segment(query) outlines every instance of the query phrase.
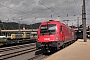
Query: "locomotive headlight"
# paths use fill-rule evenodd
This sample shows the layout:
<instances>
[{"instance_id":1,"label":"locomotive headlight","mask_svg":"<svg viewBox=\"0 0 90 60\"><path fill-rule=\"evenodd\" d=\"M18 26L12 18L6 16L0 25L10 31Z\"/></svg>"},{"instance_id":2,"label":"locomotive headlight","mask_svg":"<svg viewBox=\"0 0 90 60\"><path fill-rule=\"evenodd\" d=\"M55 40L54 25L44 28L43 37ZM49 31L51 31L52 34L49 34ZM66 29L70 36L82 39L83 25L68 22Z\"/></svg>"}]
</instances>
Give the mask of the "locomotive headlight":
<instances>
[{"instance_id":1,"label":"locomotive headlight","mask_svg":"<svg viewBox=\"0 0 90 60\"><path fill-rule=\"evenodd\" d=\"M56 36L56 40L58 40L58 36Z\"/></svg>"}]
</instances>

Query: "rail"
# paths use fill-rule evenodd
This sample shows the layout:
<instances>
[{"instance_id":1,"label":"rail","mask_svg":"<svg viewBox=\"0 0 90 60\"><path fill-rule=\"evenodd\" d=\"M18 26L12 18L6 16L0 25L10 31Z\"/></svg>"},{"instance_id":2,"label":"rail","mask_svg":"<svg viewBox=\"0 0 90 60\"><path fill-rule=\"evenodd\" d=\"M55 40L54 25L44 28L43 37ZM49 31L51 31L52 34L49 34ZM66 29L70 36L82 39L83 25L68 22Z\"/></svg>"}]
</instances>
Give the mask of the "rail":
<instances>
[{"instance_id":1,"label":"rail","mask_svg":"<svg viewBox=\"0 0 90 60\"><path fill-rule=\"evenodd\" d=\"M30 45L27 45L23 46L17 46L17 48L15 47L8 49L10 48L4 48L9 50L5 51L5 49L2 53L1 51L0 60L2 60L7 59L21 55L35 51L36 51L36 47L34 46L33 46L29 48L26 46L32 46ZM20 48L18 47L22 47L22 49ZM24 48L26 49L23 49ZM10 49L11 49L11 50L10 51ZM7 53L6 54L6 52L7 52Z\"/></svg>"},{"instance_id":2,"label":"rail","mask_svg":"<svg viewBox=\"0 0 90 60\"><path fill-rule=\"evenodd\" d=\"M23 32L37 32L39 30L37 29L27 29L25 30L1 30L1 32L20 32L18 31Z\"/></svg>"}]
</instances>

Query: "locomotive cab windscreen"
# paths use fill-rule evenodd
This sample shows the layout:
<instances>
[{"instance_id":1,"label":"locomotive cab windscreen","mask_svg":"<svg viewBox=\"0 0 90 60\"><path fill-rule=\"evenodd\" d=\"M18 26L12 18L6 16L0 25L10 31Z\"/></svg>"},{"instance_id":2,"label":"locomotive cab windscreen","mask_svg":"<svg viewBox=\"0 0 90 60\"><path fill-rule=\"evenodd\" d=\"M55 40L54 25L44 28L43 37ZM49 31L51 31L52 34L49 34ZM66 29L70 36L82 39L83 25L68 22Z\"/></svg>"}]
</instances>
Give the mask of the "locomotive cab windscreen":
<instances>
[{"instance_id":1,"label":"locomotive cab windscreen","mask_svg":"<svg viewBox=\"0 0 90 60\"><path fill-rule=\"evenodd\" d=\"M49 34L47 35L51 34L55 34L56 32L56 24L48 24L46 25L42 25L40 29L40 35L44 35Z\"/></svg>"}]
</instances>

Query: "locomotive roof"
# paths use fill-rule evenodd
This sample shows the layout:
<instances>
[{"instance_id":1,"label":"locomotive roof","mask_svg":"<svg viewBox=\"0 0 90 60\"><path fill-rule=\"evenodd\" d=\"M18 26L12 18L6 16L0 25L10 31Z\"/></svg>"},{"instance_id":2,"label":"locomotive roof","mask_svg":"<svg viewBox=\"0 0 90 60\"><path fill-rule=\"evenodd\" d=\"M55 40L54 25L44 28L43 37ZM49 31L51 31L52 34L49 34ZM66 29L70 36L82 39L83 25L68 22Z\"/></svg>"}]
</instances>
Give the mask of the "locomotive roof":
<instances>
[{"instance_id":1,"label":"locomotive roof","mask_svg":"<svg viewBox=\"0 0 90 60\"><path fill-rule=\"evenodd\" d=\"M52 22L57 23L57 22L63 24L59 21L53 20L48 20L50 21L42 22L42 24L47 23L48 23Z\"/></svg>"},{"instance_id":2,"label":"locomotive roof","mask_svg":"<svg viewBox=\"0 0 90 60\"><path fill-rule=\"evenodd\" d=\"M71 29L70 27L63 23L59 21L54 20L50 20L48 21L44 22L43 21L41 25L45 24L49 22L60 23L62 25L66 26Z\"/></svg>"}]
</instances>

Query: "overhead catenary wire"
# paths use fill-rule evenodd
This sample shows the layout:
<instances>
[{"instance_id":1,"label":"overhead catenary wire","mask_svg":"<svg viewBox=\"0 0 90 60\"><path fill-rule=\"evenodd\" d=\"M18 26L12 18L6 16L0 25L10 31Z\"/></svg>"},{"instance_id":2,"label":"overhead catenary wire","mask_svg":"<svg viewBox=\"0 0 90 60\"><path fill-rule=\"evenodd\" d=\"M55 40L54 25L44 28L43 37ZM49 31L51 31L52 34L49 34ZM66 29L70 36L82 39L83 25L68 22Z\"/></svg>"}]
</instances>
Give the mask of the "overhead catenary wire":
<instances>
[{"instance_id":1,"label":"overhead catenary wire","mask_svg":"<svg viewBox=\"0 0 90 60\"><path fill-rule=\"evenodd\" d=\"M62 3L60 3L53 6L55 7L59 10L60 10L58 6L60 4ZM65 11L61 11L61 14L62 12L64 16L65 15L64 12ZM66 0L67 1L63 1L62 4L68 1ZM52 2L54 1L49 0ZM59 15L58 17L60 17ZM53 7L52 6L52 8L53 8ZM63 18L63 17L62 16L62 18Z\"/></svg>"},{"instance_id":2,"label":"overhead catenary wire","mask_svg":"<svg viewBox=\"0 0 90 60\"><path fill-rule=\"evenodd\" d=\"M25 16L26 15L26 16L36 17L36 16L32 16L32 15L26 13L6 6L2 4L0 4L0 5L9 9L19 12L19 13L23 13L22 16ZM51 10L50 8L52 8L52 7L49 7L49 8L40 11L40 13L43 12L44 10L51 10L52 12L55 12ZM35 14L38 13L38 11L36 13L32 13L32 14ZM61 4L61 3L55 5L55 6ZM61 2L63 3L67 1ZM58 15L57 13L54 13ZM25 5L26 7L27 5ZM54 6L53 6L54 7Z\"/></svg>"},{"instance_id":3,"label":"overhead catenary wire","mask_svg":"<svg viewBox=\"0 0 90 60\"><path fill-rule=\"evenodd\" d=\"M56 4L52 7L47 8L43 10L39 10L40 12L40 13L41 13L46 10L48 10L52 8L57 6L58 5L62 3L65 3L67 1L62 1L64 2L61 2L57 4ZM39 13L38 10L36 13L32 13L32 14L36 14ZM24 5L28 7L26 4L22 4ZM33 6L28 6L31 7ZM37 2L38 2L38 1L37 0ZM36 16L35 17L36 19Z\"/></svg>"},{"instance_id":4,"label":"overhead catenary wire","mask_svg":"<svg viewBox=\"0 0 90 60\"><path fill-rule=\"evenodd\" d=\"M41 10L40 9L40 13L46 10L50 10L51 8L55 7L60 4L65 2L67 1L62 1L64 2L61 2L57 4L54 5L54 6L46 8L47 9ZM38 12L39 11L35 12L38 13ZM45 7L46 7L46 6L45 5ZM57 6L57 8L58 8L58 7Z\"/></svg>"},{"instance_id":5,"label":"overhead catenary wire","mask_svg":"<svg viewBox=\"0 0 90 60\"><path fill-rule=\"evenodd\" d=\"M46 8L50 10L58 16L60 15L58 14L54 11L50 9L45 5L39 1L38 2L42 5L46 7Z\"/></svg>"},{"instance_id":6,"label":"overhead catenary wire","mask_svg":"<svg viewBox=\"0 0 90 60\"><path fill-rule=\"evenodd\" d=\"M20 11L19 10L8 7L2 4L0 4L2 6L12 10L16 11L20 13L24 13L20 16L26 16L24 17L28 16L36 18L38 16L34 16L33 14L37 14L38 12L38 11L34 13L31 13L31 14ZM50 11L58 16L61 16L59 14L52 10L50 9L54 7L55 7L60 4L66 2L66 1L61 2L58 4L53 5L55 6L49 7L48 7L39 1L38 2L44 6L45 8L46 6L46 9L40 10L40 13L47 10L51 10ZM32 6L31 5L31 7L32 7ZM58 8L58 7L57 6L57 8Z\"/></svg>"},{"instance_id":7,"label":"overhead catenary wire","mask_svg":"<svg viewBox=\"0 0 90 60\"><path fill-rule=\"evenodd\" d=\"M79 12L81 11L79 10L78 5L75 0L74 1Z\"/></svg>"},{"instance_id":8,"label":"overhead catenary wire","mask_svg":"<svg viewBox=\"0 0 90 60\"><path fill-rule=\"evenodd\" d=\"M2 4L0 4L2 6L12 10L16 11L20 13L25 13L23 14L30 15L24 12L22 12L18 10L5 6Z\"/></svg>"},{"instance_id":9,"label":"overhead catenary wire","mask_svg":"<svg viewBox=\"0 0 90 60\"><path fill-rule=\"evenodd\" d=\"M23 13L23 16L27 15L26 16L31 16L31 15L24 12L22 12L18 10L5 6L6 5L0 4L2 6L7 8L19 12L19 13ZM51 8L48 8L44 10L47 10ZM35 14L38 13L38 11L36 13L32 13ZM36 17L36 16L32 16L32 17ZM44 11L43 9L42 11ZM40 13L42 13L40 12ZM52 8L52 7L51 7Z\"/></svg>"}]
</instances>

